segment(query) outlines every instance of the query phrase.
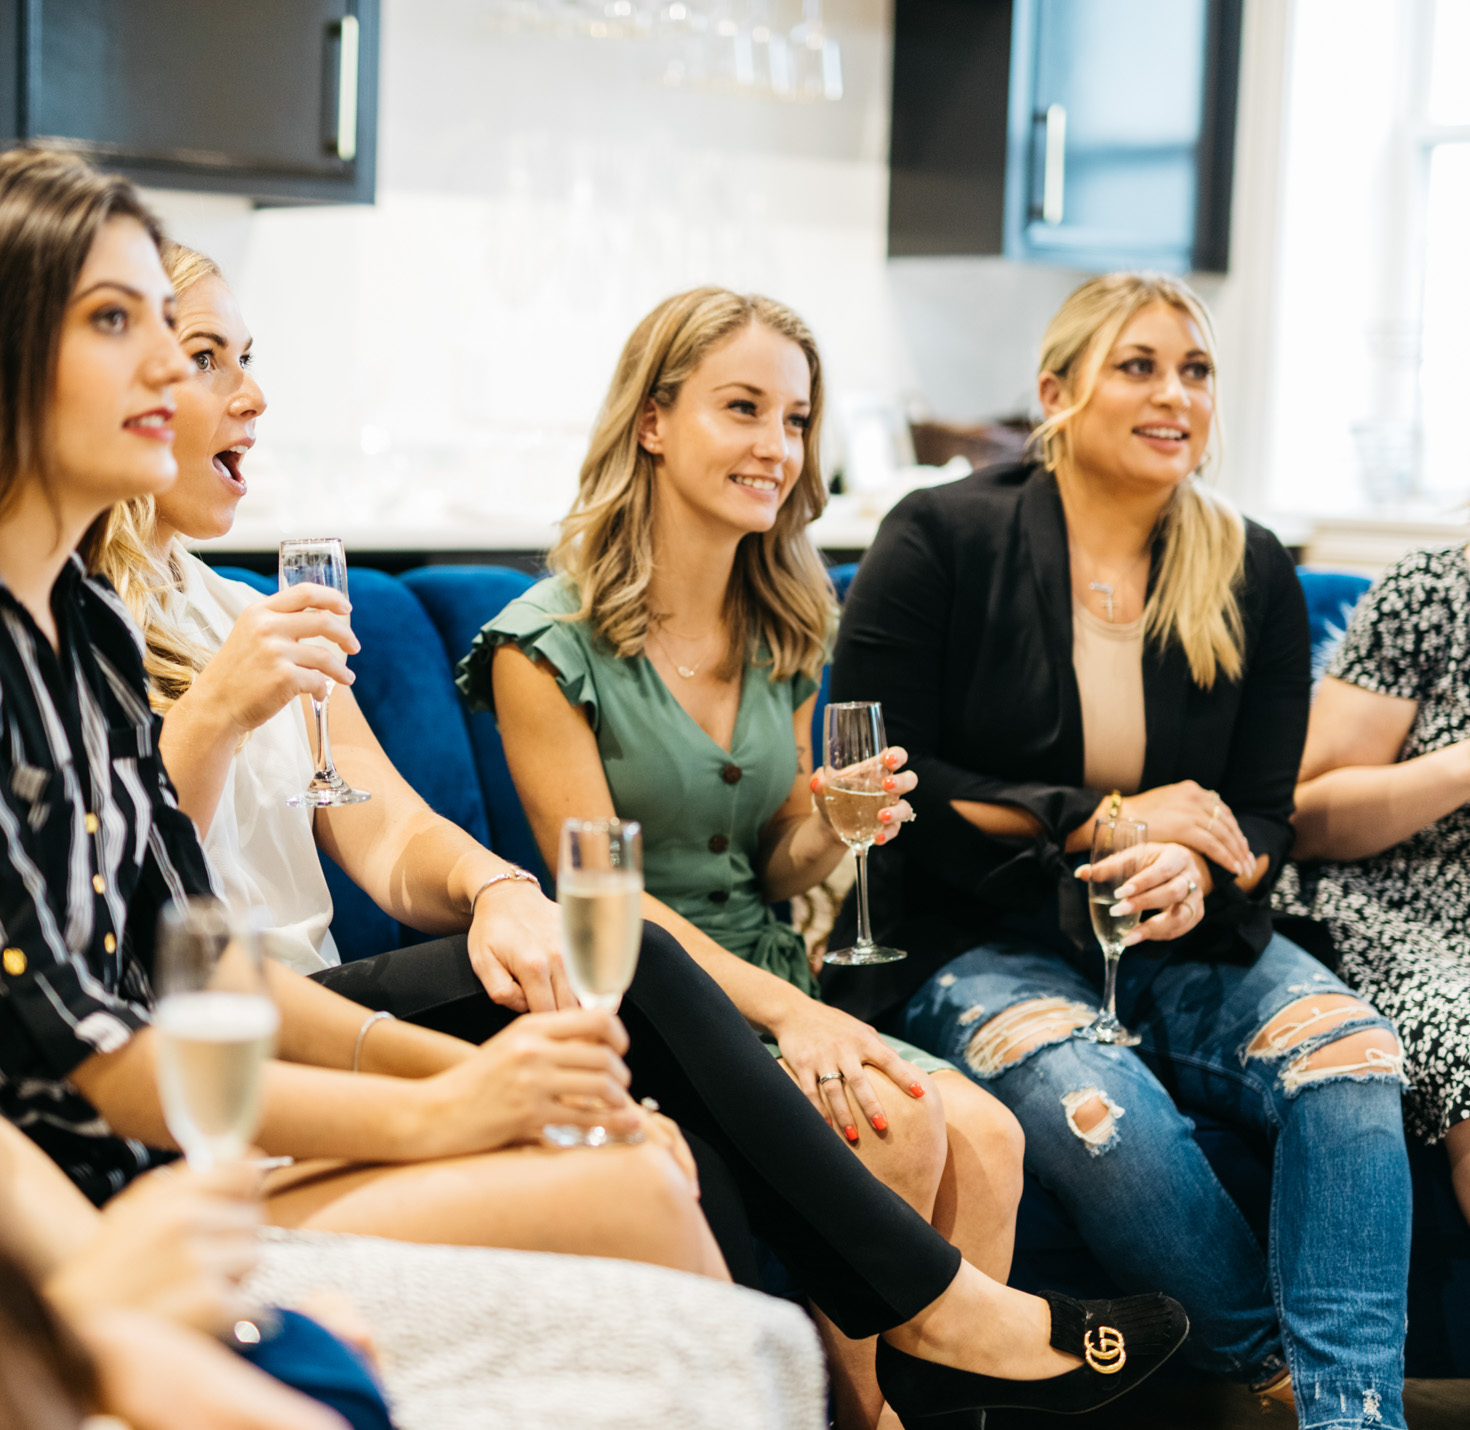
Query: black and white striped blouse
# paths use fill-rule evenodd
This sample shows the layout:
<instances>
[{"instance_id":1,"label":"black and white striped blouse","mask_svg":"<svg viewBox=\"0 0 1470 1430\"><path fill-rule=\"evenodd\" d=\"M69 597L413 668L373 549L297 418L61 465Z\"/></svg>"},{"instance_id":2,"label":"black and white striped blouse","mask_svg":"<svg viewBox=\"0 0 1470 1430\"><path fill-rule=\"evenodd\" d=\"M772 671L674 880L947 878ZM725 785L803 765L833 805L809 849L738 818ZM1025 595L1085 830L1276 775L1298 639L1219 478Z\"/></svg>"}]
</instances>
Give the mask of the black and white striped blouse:
<instances>
[{"instance_id":1,"label":"black and white striped blouse","mask_svg":"<svg viewBox=\"0 0 1470 1430\"><path fill-rule=\"evenodd\" d=\"M0 583L0 1112L28 1133L94 1201L102 1202L141 1171L171 1155L119 1137L67 1078L86 1058L118 1049L150 1019L152 954L158 911L167 899L211 891L211 877L192 821L179 810L157 747L157 719L148 707L139 633L107 581L87 576L74 555L58 579L51 598L59 649L53 649L25 608Z\"/></svg>"}]
</instances>

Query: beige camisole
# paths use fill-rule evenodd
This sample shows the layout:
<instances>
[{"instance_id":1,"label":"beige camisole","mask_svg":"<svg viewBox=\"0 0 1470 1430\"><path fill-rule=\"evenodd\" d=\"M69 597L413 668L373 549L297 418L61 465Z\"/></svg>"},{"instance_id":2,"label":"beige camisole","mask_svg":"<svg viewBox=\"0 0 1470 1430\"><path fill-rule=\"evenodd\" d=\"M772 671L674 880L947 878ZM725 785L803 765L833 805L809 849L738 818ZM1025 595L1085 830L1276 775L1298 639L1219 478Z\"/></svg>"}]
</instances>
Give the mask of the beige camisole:
<instances>
[{"instance_id":1,"label":"beige camisole","mask_svg":"<svg viewBox=\"0 0 1470 1430\"><path fill-rule=\"evenodd\" d=\"M1104 620L1073 599L1073 664L1080 694L1084 740L1084 782L1087 788L1133 794L1139 790L1144 765L1146 738L1142 661L1144 618L1124 624Z\"/></svg>"}]
</instances>

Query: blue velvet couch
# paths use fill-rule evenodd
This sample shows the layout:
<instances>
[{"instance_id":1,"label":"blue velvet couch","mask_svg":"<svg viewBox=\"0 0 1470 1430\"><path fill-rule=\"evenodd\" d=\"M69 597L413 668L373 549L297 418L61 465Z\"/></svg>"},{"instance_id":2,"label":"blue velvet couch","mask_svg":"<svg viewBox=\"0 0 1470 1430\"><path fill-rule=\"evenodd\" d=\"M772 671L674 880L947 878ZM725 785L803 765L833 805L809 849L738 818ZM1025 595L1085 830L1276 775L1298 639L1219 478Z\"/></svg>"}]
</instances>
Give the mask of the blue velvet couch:
<instances>
[{"instance_id":1,"label":"blue velvet couch","mask_svg":"<svg viewBox=\"0 0 1470 1430\"><path fill-rule=\"evenodd\" d=\"M493 719L466 711L452 680L453 669L484 621L532 584L535 577L502 567L447 565L418 568L396 578L362 566L351 573L354 630L363 642L362 654L352 660L357 698L395 765L432 806L501 854L545 877L546 871L513 788ZM1407 1360L1411 1377L1470 1377L1470 1232L1452 1195L1443 1148L1411 1150L1414 1181L1414 1233ZM1058 1287L1086 1294L1108 1294L1110 1283L1054 1197L1032 1179L1021 1204L1013 1282L1027 1289ZM1260 1235L1264 1236L1270 1181L1269 1151L1212 1119L1198 1116L1195 1136L1218 1174ZM361 957L417 941L423 936L386 916L323 857L336 908L332 930L344 957ZM1360 577L1302 569L1318 670L1367 583ZM224 571L269 592L275 582L242 570ZM856 567L833 568L840 596ZM816 718L816 748L820 748L821 705L826 699L825 677Z\"/></svg>"}]
</instances>

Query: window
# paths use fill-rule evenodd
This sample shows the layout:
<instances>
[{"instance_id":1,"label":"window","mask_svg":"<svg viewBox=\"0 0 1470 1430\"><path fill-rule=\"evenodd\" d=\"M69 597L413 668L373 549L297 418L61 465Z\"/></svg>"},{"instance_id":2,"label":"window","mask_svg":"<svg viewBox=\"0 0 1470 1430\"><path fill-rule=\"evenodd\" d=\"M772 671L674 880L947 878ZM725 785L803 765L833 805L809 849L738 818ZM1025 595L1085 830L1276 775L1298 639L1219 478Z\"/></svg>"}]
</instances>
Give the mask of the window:
<instances>
[{"instance_id":1,"label":"window","mask_svg":"<svg viewBox=\"0 0 1470 1430\"><path fill-rule=\"evenodd\" d=\"M1412 517L1448 516L1470 497L1470 445L1465 435L1470 386L1470 80L1470 0L1298 0L1289 70L1268 504L1278 512L1306 515L1397 514Z\"/></svg>"},{"instance_id":2,"label":"window","mask_svg":"<svg viewBox=\"0 0 1470 1430\"><path fill-rule=\"evenodd\" d=\"M1420 375L1423 445L1421 484L1425 493L1456 501L1470 498L1470 451L1467 447L1465 405L1470 392L1470 216L1470 0L1436 0L1431 30L1423 111L1416 125L1426 183L1423 231L1423 337Z\"/></svg>"}]
</instances>

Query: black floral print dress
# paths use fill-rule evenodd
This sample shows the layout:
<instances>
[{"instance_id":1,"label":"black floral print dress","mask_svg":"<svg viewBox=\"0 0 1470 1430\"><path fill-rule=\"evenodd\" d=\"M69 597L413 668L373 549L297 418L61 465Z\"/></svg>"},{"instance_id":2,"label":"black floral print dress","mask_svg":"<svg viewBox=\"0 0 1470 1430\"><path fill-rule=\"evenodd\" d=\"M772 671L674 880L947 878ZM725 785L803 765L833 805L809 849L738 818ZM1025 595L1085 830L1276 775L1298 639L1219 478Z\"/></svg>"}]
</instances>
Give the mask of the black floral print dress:
<instances>
[{"instance_id":1,"label":"black floral print dress","mask_svg":"<svg viewBox=\"0 0 1470 1430\"><path fill-rule=\"evenodd\" d=\"M1405 1105L1409 1132L1431 1144L1470 1114L1470 805L1463 806L1374 857L1347 863L1288 864L1275 891L1274 905L1281 913L1317 919L1327 927L1340 960L1339 975L1395 1023L1406 1050L1406 1071L1413 1085ZM1326 673L1361 688L1418 702L1418 709L1399 756L1401 762L1470 738L1470 572L1464 547L1413 551L1383 575L1364 596Z\"/></svg>"}]
</instances>

